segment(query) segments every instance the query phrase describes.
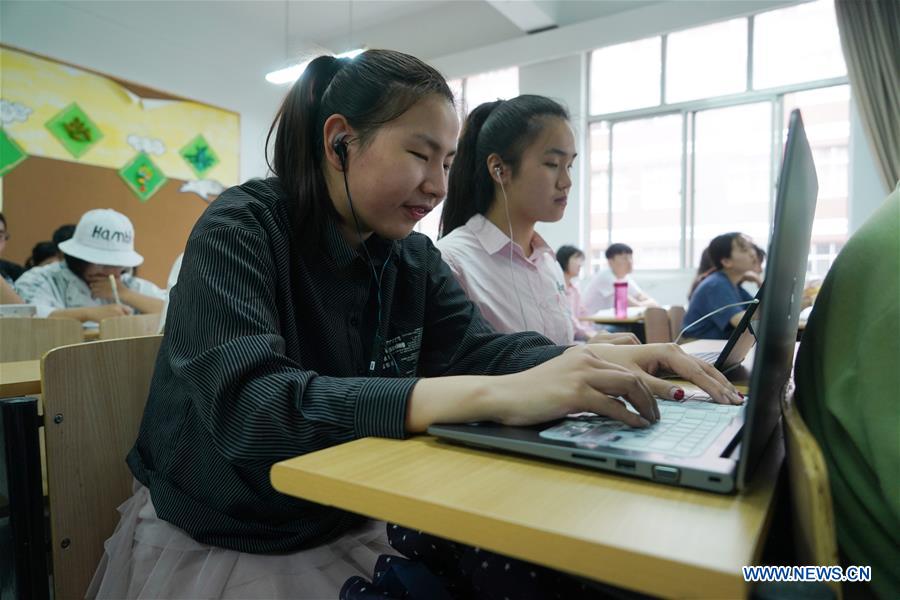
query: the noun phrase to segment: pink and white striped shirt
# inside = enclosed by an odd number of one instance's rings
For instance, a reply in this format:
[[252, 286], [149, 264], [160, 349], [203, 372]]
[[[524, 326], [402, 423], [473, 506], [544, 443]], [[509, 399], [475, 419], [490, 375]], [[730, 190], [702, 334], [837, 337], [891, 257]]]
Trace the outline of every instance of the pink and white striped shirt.
[[[499, 332], [537, 331], [560, 346], [574, 343], [573, 322], [566, 293], [564, 277], [553, 251], [536, 231], [531, 241], [532, 254], [527, 258], [521, 247], [482, 215], [478, 214], [469, 219], [467, 223], [439, 240], [436, 245], [470, 300], [477, 305], [485, 319]], [[509, 258], [512, 247], [512, 266]]]

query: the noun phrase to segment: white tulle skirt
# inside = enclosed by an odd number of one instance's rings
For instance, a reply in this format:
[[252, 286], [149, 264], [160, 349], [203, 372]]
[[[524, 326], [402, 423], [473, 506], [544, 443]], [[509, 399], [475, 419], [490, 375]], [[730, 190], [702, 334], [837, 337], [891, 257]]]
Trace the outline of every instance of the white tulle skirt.
[[198, 543], [177, 527], [157, 517], [148, 489], [136, 482], [134, 495], [119, 507], [121, 519], [113, 535], [105, 543], [105, 552], [86, 594], [87, 598], [132, 599], [184, 598], [199, 599], [240, 599], [261, 598], [336, 599], [344, 582], [355, 575], [371, 579], [378, 556], [382, 554], [398, 555], [388, 544], [385, 522], [369, 521], [329, 544], [287, 555], [265, 555], [244, 553]]

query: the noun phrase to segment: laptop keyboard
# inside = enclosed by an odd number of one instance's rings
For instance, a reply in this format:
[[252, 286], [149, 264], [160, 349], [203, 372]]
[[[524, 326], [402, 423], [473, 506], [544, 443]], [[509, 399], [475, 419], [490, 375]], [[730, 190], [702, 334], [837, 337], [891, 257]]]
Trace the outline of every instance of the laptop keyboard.
[[627, 450], [657, 452], [679, 457], [693, 457], [703, 454], [735, 417], [743, 410], [744, 406], [722, 405], [706, 401], [691, 400], [683, 402], [658, 400], [661, 418], [656, 424], [644, 429], [631, 428], [618, 421], [596, 415], [572, 418], [541, 432], [539, 436], [549, 439], [574, 443], [583, 448], [609, 447]]
[[718, 358], [720, 354], [719, 352], [699, 352], [695, 353], [691, 353], [690, 355], [702, 361], [706, 362], [710, 364], [714, 364]]

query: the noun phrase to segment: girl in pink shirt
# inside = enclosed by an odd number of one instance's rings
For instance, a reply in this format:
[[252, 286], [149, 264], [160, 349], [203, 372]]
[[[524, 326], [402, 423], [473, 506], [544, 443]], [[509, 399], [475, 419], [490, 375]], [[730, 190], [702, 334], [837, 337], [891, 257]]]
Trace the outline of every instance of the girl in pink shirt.
[[579, 249], [570, 245], [563, 245], [557, 251], [556, 256], [565, 277], [565, 288], [569, 303], [576, 340], [586, 341], [594, 337], [597, 333], [597, 329], [581, 318], [588, 316], [588, 312], [582, 304], [579, 290], [573, 280], [578, 277], [585, 259], [584, 253]]
[[[534, 95], [522, 95], [512, 99], [484, 103], [471, 112], [465, 123], [451, 170], [441, 223], [442, 236], [436, 245], [471, 301], [476, 304], [487, 321], [497, 330], [503, 332], [537, 331], [559, 345], [573, 344], [576, 337], [564, 276], [553, 251], [534, 229], [537, 222], [555, 222], [563, 218], [572, 181], [571, 171], [576, 155], [575, 140], [566, 109], [552, 99]], [[604, 334], [590, 341], [637, 343], [635, 336]]]

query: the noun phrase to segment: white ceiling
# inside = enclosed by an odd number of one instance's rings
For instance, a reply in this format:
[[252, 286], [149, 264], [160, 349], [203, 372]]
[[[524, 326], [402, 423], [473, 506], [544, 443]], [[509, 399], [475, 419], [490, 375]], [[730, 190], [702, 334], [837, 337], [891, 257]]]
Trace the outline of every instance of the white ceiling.
[[59, 3], [132, 31], [138, 39], [156, 38], [162, 43], [178, 41], [179, 45], [194, 37], [222, 36], [238, 46], [259, 45], [268, 47], [273, 68], [291, 59], [323, 50], [338, 52], [361, 46], [391, 48], [429, 59], [528, 35], [527, 31], [556, 26], [560, 27], [657, 3], [663, 0], [288, 0], [190, 0], [175, 2], [140, 0], [69, 0]]

